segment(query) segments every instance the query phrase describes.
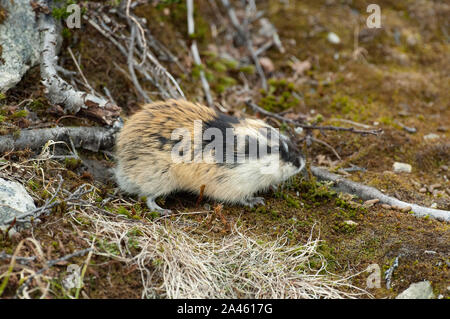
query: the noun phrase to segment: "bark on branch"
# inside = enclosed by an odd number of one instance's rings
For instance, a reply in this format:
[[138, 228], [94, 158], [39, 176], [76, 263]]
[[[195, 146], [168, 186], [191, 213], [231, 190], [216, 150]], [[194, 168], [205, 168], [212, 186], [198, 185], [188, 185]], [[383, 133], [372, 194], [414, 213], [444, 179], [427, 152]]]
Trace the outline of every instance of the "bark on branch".
[[34, 6], [38, 19], [38, 24], [41, 35], [41, 55], [40, 68], [42, 81], [46, 88], [45, 92], [49, 101], [53, 104], [63, 106], [66, 113], [76, 114], [81, 110], [87, 115], [91, 116], [109, 125], [120, 116], [120, 108], [113, 103], [103, 98], [77, 90], [61, 78], [59, 76], [56, 71], [57, 63], [57, 57], [58, 29], [54, 19], [51, 15], [51, 11], [49, 8], [49, 1], [45, 0], [41, 0]]
[[323, 181], [330, 181], [334, 182], [334, 187], [340, 191], [355, 195], [364, 200], [377, 199], [382, 203], [403, 208], [410, 206], [414, 215], [420, 217], [424, 217], [428, 216], [435, 219], [450, 222], [450, 211], [429, 208], [404, 202], [392, 197], [386, 195], [374, 188], [345, 179], [341, 176], [330, 172], [322, 168], [311, 166], [311, 171], [314, 176]]
[[38, 150], [50, 140], [57, 141], [63, 141], [69, 144], [71, 139], [75, 147], [80, 147], [97, 153], [101, 149], [109, 149], [113, 147], [115, 142], [115, 133], [119, 130], [115, 127], [106, 128], [100, 127], [56, 127], [52, 128], [23, 130], [20, 131], [20, 136], [16, 138], [14, 135], [8, 135], [0, 136], [0, 155], [10, 151], [28, 148]]

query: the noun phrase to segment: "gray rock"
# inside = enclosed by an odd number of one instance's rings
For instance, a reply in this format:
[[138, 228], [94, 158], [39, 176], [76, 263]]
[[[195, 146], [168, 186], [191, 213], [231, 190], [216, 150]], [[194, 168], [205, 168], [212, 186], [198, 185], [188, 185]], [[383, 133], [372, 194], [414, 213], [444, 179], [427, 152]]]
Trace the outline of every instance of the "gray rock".
[[31, 7], [29, 0], [0, 0], [1, 6], [7, 10], [7, 18], [0, 26], [0, 45], [2, 48], [2, 54], [0, 62], [0, 92], [5, 92], [17, 84], [28, 69], [38, 63], [39, 59], [39, 34], [34, 12]]
[[430, 141], [435, 140], [440, 138], [440, 136], [436, 134], [432, 133], [428, 134], [423, 137], [426, 141]]
[[[20, 183], [12, 181], [8, 181], [4, 179], [0, 178], [0, 229], [4, 230], [9, 227], [8, 221], [13, 218], [22, 215], [23, 213], [31, 211], [36, 209], [36, 207], [33, 200], [24, 187]], [[15, 232], [15, 230], [11, 230], [11, 234]]]
[[327, 36], [328, 41], [333, 44], [339, 44], [341, 42], [340, 38], [337, 34], [333, 32], [329, 32]]
[[424, 281], [420, 282], [411, 284], [408, 288], [397, 296], [396, 299], [433, 299], [436, 297], [435, 296], [432, 289], [431, 283], [428, 281]]
[[395, 162], [393, 165], [393, 168], [394, 172], [405, 172], [410, 173], [412, 170], [412, 166], [409, 164], [399, 162]]

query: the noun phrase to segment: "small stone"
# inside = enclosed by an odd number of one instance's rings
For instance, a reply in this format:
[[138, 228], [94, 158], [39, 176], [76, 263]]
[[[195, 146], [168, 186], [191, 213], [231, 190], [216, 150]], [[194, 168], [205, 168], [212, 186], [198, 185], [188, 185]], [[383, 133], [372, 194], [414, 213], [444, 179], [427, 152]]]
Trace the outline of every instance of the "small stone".
[[421, 184], [420, 183], [413, 180], [411, 180], [411, 183], [414, 185], [416, 185], [414, 186], [420, 189], [421, 188]]
[[411, 284], [408, 288], [397, 296], [396, 299], [434, 299], [435, 297], [432, 288], [431, 283], [428, 281], [424, 281], [420, 282]]
[[303, 61], [295, 61], [291, 66], [291, 67], [295, 73], [295, 75], [302, 75], [311, 68], [311, 63], [307, 60]]
[[437, 203], [431, 203], [433, 204], [429, 207], [435, 209], [438, 207]]
[[412, 209], [412, 207], [410, 206], [407, 206], [400, 208], [400, 211], [404, 213], [410, 212]]
[[417, 132], [417, 129], [414, 127], [410, 127], [404, 126], [401, 128], [407, 132], [412, 134]]
[[275, 67], [272, 61], [272, 60], [267, 57], [263, 57], [259, 59], [259, 61], [261, 65], [265, 72], [270, 73], [274, 71], [275, 69]]
[[412, 34], [411, 34], [407, 36], [406, 41], [410, 46], [415, 46], [417, 43], [418, 42], [417, 37]]
[[448, 131], [448, 127], [444, 126], [440, 126], [442, 127], [438, 127], [437, 130], [437, 131], [442, 132], [447, 132]]
[[373, 200], [368, 200], [363, 203], [363, 206], [366, 207], [370, 207], [379, 202], [381, 200], [377, 199], [371, 199]]
[[337, 34], [333, 32], [329, 32], [327, 36], [327, 38], [329, 42], [334, 44], [338, 44], [340, 43], [340, 39], [338, 35]]
[[[36, 209], [36, 207], [33, 200], [24, 187], [19, 183], [14, 181], [10, 181], [0, 178], [0, 228], [8, 229], [12, 219], [19, 216], [25, 212], [32, 211]], [[11, 228], [10, 235], [14, 234]]]
[[443, 186], [439, 183], [435, 183], [437, 184], [433, 184], [429, 186], [429, 191], [432, 192], [433, 192], [433, 190], [441, 188]]
[[359, 224], [351, 220], [347, 220], [343, 222], [346, 224], [352, 226], [356, 226]]
[[437, 254], [437, 252], [432, 250], [425, 250], [424, 253], [427, 254], [433, 254], [431, 255]]
[[440, 169], [443, 171], [448, 171], [449, 167], [448, 169], [448, 166], [445, 165], [441, 165]]
[[5, 92], [16, 85], [29, 68], [39, 63], [39, 57], [40, 49], [38, 25], [36, 21], [35, 14], [29, 0], [17, 0], [13, 1], [0, 1], [1, 6], [8, 12], [6, 18], [0, 25], [0, 62], [0, 92]]
[[421, 193], [426, 193], [427, 191], [428, 190], [424, 187], [422, 188], [420, 188], [419, 191]]
[[428, 134], [423, 137], [425, 139], [423, 140], [430, 141], [435, 140], [440, 138], [440, 136], [436, 134], [432, 133], [431, 133], [429, 134]]
[[412, 166], [409, 164], [397, 162], [396, 161], [393, 165], [393, 168], [394, 172], [403, 172], [410, 173], [412, 170]]

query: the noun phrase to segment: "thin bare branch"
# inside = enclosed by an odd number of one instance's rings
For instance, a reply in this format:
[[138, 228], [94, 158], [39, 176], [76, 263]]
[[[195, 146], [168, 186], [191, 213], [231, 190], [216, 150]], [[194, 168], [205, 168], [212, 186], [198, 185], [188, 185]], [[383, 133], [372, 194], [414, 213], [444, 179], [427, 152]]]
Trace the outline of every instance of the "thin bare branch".
[[355, 195], [364, 200], [379, 199], [381, 203], [387, 204], [393, 206], [397, 206], [401, 208], [406, 208], [411, 207], [413, 216], [424, 217], [428, 216], [435, 219], [450, 222], [450, 211], [435, 209], [404, 202], [393, 197], [388, 196], [382, 193], [378, 190], [372, 187], [368, 186], [345, 179], [341, 176], [327, 171], [327, 170], [317, 167], [311, 166], [311, 172], [320, 180], [330, 181], [334, 182], [334, 187], [341, 191]]
[[353, 133], [358, 134], [366, 135], [368, 134], [377, 136], [384, 132], [380, 129], [372, 130], [358, 130], [352, 127], [350, 128], [331, 126], [321, 126], [305, 124], [291, 119], [286, 118], [278, 114], [270, 112], [262, 108], [250, 100], [247, 100], [246, 103], [249, 106], [256, 112], [258, 112], [266, 116], [274, 118], [279, 120], [285, 123], [288, 123], [306, 129], [324, 130], [339, 131], [344, 131]]

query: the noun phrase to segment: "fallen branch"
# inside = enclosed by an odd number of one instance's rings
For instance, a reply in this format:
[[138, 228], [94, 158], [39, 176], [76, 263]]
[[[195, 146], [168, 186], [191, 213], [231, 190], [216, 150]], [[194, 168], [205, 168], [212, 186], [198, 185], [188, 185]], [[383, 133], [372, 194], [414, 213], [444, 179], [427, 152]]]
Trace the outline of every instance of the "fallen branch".
[[[150, 48], [147, 47], [147, 43], [154, 45], [156, 40], [149, 35], [151, 41], [141, 40], [142, 33], [140, 31], [135, 35], [138, 37], [137, 46], [131, 51], [130, 49], [131, 41], [128, 40], [130, 37], [108, 27], [103, 20], [103, 16], [94, 11], [90, 11], [89, 17], [85, 16], [90, 25], [94, 27], [99, 32], [108, 40], [112, 42], [127, 59], [128, 67], [130, 70], [130, 58], [134, 70], [140, 73], [145, 79], [153, 84], [159, 91], [163, 98], [185, 98], [184, 94], [176, 80], [151, 52]], [[135, 19], [132, 21], [137, 21], [140, 19], [131, 13], [128, 15], [118, 10], [117, 15], [121, 18], [127, 20], [130, 27], [130, 35], [131, 35], [133, 27], [137, 27], [135, 23], [130, 24], [130, 18]], [[165, 48], [163, 48], [164, 54], [171, 56], [171, 59], [176, 61], [176, 57]], [[125, 73], [136, 88], [137, 79], [133, 80], [129, 73]], [[114, 26], [120, 24], [112, 17], [107, 17]], [[142, 57], [142, 62], [138, 62], [134, 57], [135, 52]], [[145, 29], [145, 33], [149, 34], [148, 29]], [[125, 42], [123, 45], [120, 41]], [[182, 65], [178, 62], [179, 67]], [[131, 5], [135, 3], [134, 1]], [[157, 46], [161, 47], [162, 45]]]
[[[32, 256], [30, 257], [15, 257], [15, 258], [18, 263], [23, 264], [28, 264], [36, 260], [37, 258], [36, 256]], [[0, 260], [11, 260], [13, 257], [14, 259], [14, 255], [7, 254], [5, 251], [1, 251], [3, 252], [0, 252]]]
[[[187, 0], [187, 11], [188, 33], [189, 37], [193, 36], [195, 32], [194, 15], [194, 5], [193, 0]], [[209, 107], [213, 107], [213, 101], [211, 96], [209, 84], [204, 73], [203, 69], [200, 69], [200, 73], [199, 71], [201, 81], [205, 94], [206, 99]], [[191, 45], [191, 52], [196, 66], [201, 67], [202, 65], [196, 41], [194, 38]]]
[[110, 125], [120, 116], [120, 108], [111, 102], [102, 98], [84, 92], [78, 91], [60, 77], [57, 72], [57, 50], [58, 36], [57, 27], [54, 19], [51, 15], [51, 10], [49, 9], [48, 0], [40, 0], [38, 9], [36, 9], [38, 18], [39, 30], [41, 33], [41, 58], [40, 65], [42, 81], [46, 88], [45, 92], [49, 100], [52, 104], [64, 106], [64, 111], [72, 114], [76, 114], [81, 110], [88, 110], [87, 115], [93, 116], [98, 120]]
[[16, 296], [20, 296], [26, 287], [27, 288], [30, 284], [32, 279], [37, 276], [41, 274], [53, 266], [61, 262], [66, 261], [72, 258], [82, 256], [94, 249], [92, 248], [85, 248], [87, 249], [80, 250], [57, 259], [48, 261], [46, 266], [28, 277], [26, 281], [25, 281], [23, 285], [21, 285], [17, 291]]
[[334, 182], [334, 187], [340, 191], [352, 194], [357, 196], [364, 200], [379, 199], [381, 204], [382, 203], [403, 208], [412, 207], [412, 214], [419, 217], [424, 217], [428, 216], [435, 219], [450, 222], [450, 211], [429, 208], [404, 202], [384, 194], [375, 188], [358, 183], [342, 178], [342, 176], [332, 173], [322, 168], [311, 166], [311, 173], [319, 179], [319, 180], [330, 181]]
[[258, 58], [258, 55], [255, 50], [253, 46], [253, 42], [250, 33], [248, 29], [249, 21], [247, 15], [242, 24], [238, 19], [235, 11], [228, 0], [221, 0], [222, 4], [225, 8], [230, 19], [232, 25], [235, 29], [238, 35], [245, 44], [248, 50], [253, 61], [257, 72], [261, 80], [261, 85], [264, 90], [267, 90], [267, 81], [262, 67]]
[[15, 137], [14, 135], [6, 135], [0, 136], [0, 154], [2, 154], [14, 150], [29, 148], [36, 150], [40, 148], [50, 140], [57, 141], [63, 141], [67, 143], [71, 143], [70, 140], [71, 138], [75, 147], [80, 147], [97, 153], [101, 149], [108, 149], [114, 146], [115, 140], [115, 133], [119, 130], [115, 127], [106, 128], [100, 127], [54, 127], [56, 128], [32, 129], [25, 129], [20, 131], [19, 137]]
[[266, 116], [274, 118], [286, 123], [292, 124], [296, 126], [301, 127], [305, 129], [330, 130], [335, 131], [345, 131], [358, 134], [366, 135], [368, 134], [377, 136], [383, 132], [382, 129], [370, 130], [358, 130], [353, 127], [348, 128], [332, 126], [319, 126], [306, 124], [290, 119], [284, 117], [278, 114], [267, 111], [262, 108], [250, 100], [247, 100], [246, 103], [249, 106], [256, 112], [258, 112]]
[[136, 30], [136, 26], [129, 21], [129, 25], [131, 29], [130, 42], [128, 50], [128, 54], [127, 59], [129, 73], [131, 77], [133, 83], [135, 87], [138, 92], [142, 97], [146, 103], [149, 103], [153, 101], [150, 98], [142, 88], [136, 76], [135, 71], [135, 67], [133, 55], [134, 55], [135, 44]]

